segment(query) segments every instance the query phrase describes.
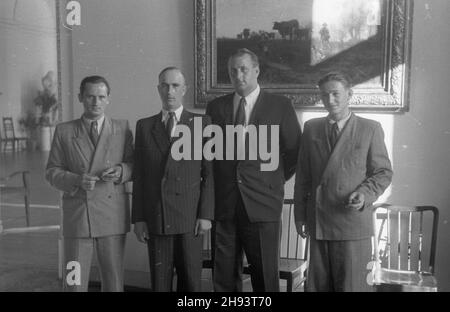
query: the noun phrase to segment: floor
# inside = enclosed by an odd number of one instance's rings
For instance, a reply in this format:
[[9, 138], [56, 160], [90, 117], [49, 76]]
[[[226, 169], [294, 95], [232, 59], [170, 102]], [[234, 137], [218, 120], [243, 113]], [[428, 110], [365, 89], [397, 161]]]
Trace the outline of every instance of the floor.
[[[0, 153], [0, 177], [3, 177], [17, 170], [29, 170], [31, 183], [31, 209], [30, 217], [31, 221], [30, 228], [26, 228], [23, 198], [11, 196], [0, 196], [0, 217], [3, 223], [3, 232], [0, 236], [0, 291], [7, 292], [61, 292], [61, 282], [58, 278], [58, 243], [60, 218], [59, 199], [59, 193], [49, 186], [44, 179], [44, 170], [49, 152], [29, 151], [21, 151], [16, 153], [8, 152]], [[204, 269], [202, 283], [202, 291], [212, 291], [211, 274]], [[250, 279], [248, 277], [244, 283], [244, 291], [251, 291]], [[98, 283], [92, 283], [89, 291], [99, 291]], [[126, 286], [126, 291], [142, 291], [144, 290]]]
[[[44, 181], [44, 169], [48, 153], [42, 152], [34, 152], [20, 151], [15, 153], [9, 152], [0, 153], [0, 176], [5, 176], [17, 170], [26, 170], [30, 171], [31, 192], [30, 197], [32, 206], [30, 210], [30, 231], [26, 230], [25, 212], [22, 198], [15, 196], [4, 196], [0, 197], [1, 207], [1, 217], [4, 231], [0, 236], [0, 291], [60, 291], [60, 282], [58, 278], [58, 255], [57, 242], [59, 234], [58, 225], [59, 227], [60, 211], [58, 205], [59, 194]], [[16, 183], [21, 183], [19, 178]]]

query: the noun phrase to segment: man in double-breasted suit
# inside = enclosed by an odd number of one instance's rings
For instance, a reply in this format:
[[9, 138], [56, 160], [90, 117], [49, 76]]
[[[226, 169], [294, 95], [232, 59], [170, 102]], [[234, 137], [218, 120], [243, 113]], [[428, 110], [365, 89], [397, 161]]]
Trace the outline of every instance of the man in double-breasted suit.
[[[135, 225], [134, 230], [138, 240], [147, 243], [149, 256], [152, 287], [153, 291], [163, 291], [167, 292], [172, 290], [173, 268], [176, 267], [177, 279], [177, 291], [201, 291], [202, 247], [202, 234], [210, 229], [214, 214], [214, 200], [212, 163], [203, 157], [197, 159], [193, 157], [195, 136], [202, 136], [202, 133], [194, 133], [195, 118], [202, 123], [203, 128], [210, 123], [209, 118], [187, 111], [182, 104], [183, 97], [186, 91], [185, 77], [177, 67], [167, 67], [160, 73], [158, 89], [162, 102], [162, 112], [151, 117], [139, 120], [136, 126], [135, 158], [132, 215], [132, 221]], [[187, 146], [182, 147], [192, 151], [191, 157], [176, 160], [179, 149], [172, 150], [172, 146], [179, 143], [174, 133], [182, 127], [187, 128], [191, 136]], [[202, 149], [202, 143], [197, 147]]]
[[133, 139], [127, 121], [112, 119], [105, 115], [105, 109], [109, 103], [110, 88], [106, 79], [100, 76], [87, 77], [81, 82], [79, 100], [85, 106], [82, 118], [57, 125], [46, 169], [46, 178], [52, 186], [64, 192], [62, 198], [64, 249], [64, 259], [63, 264], [65, 271], [63, 279], [64, 289], [70, 291], [87, 291], [92, 256], [95, 249], [97, 255], [103, 291], [123, 291], [123, 263], [126, 233], [130, 230], [129, 202], [123, 183], [131, 179], [133, 154]]
[[305, 123], [297, 168], [294, 197], [295, 205], [295, 218], [297, 229], [302, 236], [309, 234], [311, 238], [309, 268], [307, 282], [307, 291], [369, 291], [366, 281], [366, 265], [371, 259], [371, 243], [372, 227], [371, 206], [390, 184], [393, 174], [384, 141], [383, 130], [378, 122], [358, 117], [351, 113], [348, 106], [352, 91], [349, 79], [341, 73], [333, 72], [323, 77], [319, 82], [322, 100], [329, 113], [328, 117], [309, 120]]
[[[284, 183], [294, 174], [301, 132], [296, 114], [289, 100], [285, 97], [269, 94], [260, 89], [257, 79], [259, 74], [259, 63], [257, 55], [247, 49], [241, 49], [232, 54], [228, 62], [229, 74], [235, 93], [219, 97], [208, 104], [206, 114], [211, 116], [212, 124], [217, 125], [227, 134], [226, 128], [231, 126], [242, 127], [247, 138], [245, 157], [239, 157], [237, 153], [235, 159], [229, 160], [224, 158], [214, 160], [215, 187], [216, 205], [215, 209], [214, 264], [213, 282], [215, 291], [242, 291], [242, 267], [244, 250], [250, 266], [253, 291], [279, 291], [279, 265], [280, 224], [284, 194]], [[260, 152], [265, 149], [264, 144], [274, 155], [279, 154], [279, 161], [271, 168], [264, 169], [261, 165], [268, 162], [262, 159]], [[251, 157], [251, 144], [257, 145], [257, 157]], [[252, 129], [256, 129], [259, 138], [250, 137]], [[263, 140], [262, 127], [267, 127], [267, 138]], [[279, 132], [273, 141], [272, 131], [277, 128]], [[236, 139], [235, 151], [240, 142]], [[226, 151], [232, 145], [228, 145], [222, 150]]]

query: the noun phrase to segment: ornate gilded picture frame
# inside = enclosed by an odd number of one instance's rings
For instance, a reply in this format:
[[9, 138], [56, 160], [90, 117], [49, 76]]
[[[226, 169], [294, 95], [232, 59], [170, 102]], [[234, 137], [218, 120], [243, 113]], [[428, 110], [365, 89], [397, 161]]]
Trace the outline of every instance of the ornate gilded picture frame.
[[195, 107], [205, 107], [208, 102], [216, 97], [232, 92], [232, 88], [228, 78], [227, 61], [231, 52], [239, 48], [248, 48], [259, 56], [261, 72], [259, 78], [260, 85], [268, 92], [282, 94], [290, 98], [296, 108], [304, 110], [319, 110], [323, 109], [317, 84], [318, 79], [327, 72], [336, 70], [344, 72], [352, 79], [354, 90], [351, 106], [354, 111], [375, 112], [404, 112], [408, 110], [408, 104], [413, 0], [284, 0], [280, 1], [264, 0], [195, 0]]

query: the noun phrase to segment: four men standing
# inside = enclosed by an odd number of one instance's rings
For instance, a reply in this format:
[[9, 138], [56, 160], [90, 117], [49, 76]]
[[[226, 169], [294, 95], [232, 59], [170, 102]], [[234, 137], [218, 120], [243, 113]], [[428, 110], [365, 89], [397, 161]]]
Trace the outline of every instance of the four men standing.
[[[103, 291], [119, 291], [123, 290], [123, 257], [126, 234], [129, 230], [129, 209], [123, 183], [133, 178], [132, 221], [138, 241], [147, 243], [153, 291], [172, 291], [173, 269], [177, 269], [177, 291], [201, 291], [202, 235], [209, 230], [214, 219], [213, 240], [213, 282], [215, 291], [242, 291], [243, 251], [248, 259], [254, 291], [279, 291], [279, 272], [278, 268], [284, 184], [296, 171], [295, 192], [295, 220], [298, 231], [303, 237], [310, 234], [311, 240], [307, 291], [351, 291], [366, 290], [365, 267], [370, 260], [372, 227], [370, 206], [391, 183], [392, 172], [380, 124], [353, 115], [348, 107], [352, 92], [349, 79], [339, 73], [330, 73], [320, 80], [319, 85], [323, 102], [329, 113], [328, 117], [306, 121], [300, 146], [301, 128], [289, 99], [264, 92], [258, 84], [259, 58], [250, 50], [240, 49], [230, 56], [228, 63], [229, 76], [235, 92], [216, 99], [208, 104], [205, 116], [190, 113], [183, 106], [186, 85], [183, 73], [176, 67], [165, 68], [159, 75], [158, 89], [162, 103], [162, 110], [159, 114], [137, 121], [133, 170], [132, 135], [127, 122], [108, 118], [103, 113], [109, 102], [109, 84], [102, 76], [87, 77], [81, 83], [79, 99], [84, 105], [84, 113], [81, 119], [57, 125], [45, 177], [56, 188], [63, 191], [63, 222], [65, 262], [76, 261], [81, 265], [81, 284], [63, 283], [68, 290], [87, 290], [91, 257], [95, 247], [98, 256]], [[175, 159], [172, 151], [173, 143], [180, 139], [177, 128], [186, 127], [194, 134], [194, 119], [200, 118], [203, 129], [210, 125], [220, 128], [225, 134], [227, 125], [243, 129], [243, 136], [236, 142], [223, 142], [223, 151], [243, 149], [244, 157], [208, 159], [202, 154], [201, 159]], [[274, 170], [261, 170], [266, 160], [258, 154], [252, 158], [248, 142], [243, 146], [252, 126], [258, 138], [258, 148], [261, 148], [260, 126], [270, 126], [266, 146], [280, 156]], [[276, 130], [276, 141], [270, 134]]]

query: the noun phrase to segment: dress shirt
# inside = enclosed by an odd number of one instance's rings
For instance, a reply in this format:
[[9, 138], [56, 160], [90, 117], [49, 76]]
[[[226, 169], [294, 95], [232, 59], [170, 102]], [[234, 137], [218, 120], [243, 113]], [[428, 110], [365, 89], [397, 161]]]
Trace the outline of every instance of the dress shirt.
[[[257, 86], [254, 91], [253, 91], [248, 95], [245, 97], [246, 101], [245, 110], [245, 121], [246, 119], [245, 125], [248, 126], [252, 111], [260, 93], [260, 87], [258, 84]], [[235, 120], [240, 101], [241, 97], [239, 94], [235, 93], [234, 95], [233, 102], [233, 120]]]
[[[100, 135], [104, 122], [105, 118], [105, 115], [104, 115], [95, 121], [97, 121], [97, 126], [98, 134]], [[84, 115], [82, 118], [82, 120], [85, 126], [88, 131], [90, 134], [91, 124], [94, 120], [86, 118]]]

